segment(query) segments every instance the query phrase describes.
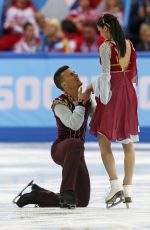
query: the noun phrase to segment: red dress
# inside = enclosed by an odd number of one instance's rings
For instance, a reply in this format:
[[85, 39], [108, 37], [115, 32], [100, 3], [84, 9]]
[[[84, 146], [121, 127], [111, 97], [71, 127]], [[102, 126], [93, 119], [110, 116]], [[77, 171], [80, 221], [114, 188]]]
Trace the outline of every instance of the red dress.
[[136, 57], [136, 53], [132, 44], [131, 45], [131, 52], [130, 61], [127, 69], [123, 72], [121, 67], [119, 63], [119, 57], [117, 49], [115, 43], [109, 41], [111, 51], [110, 62], [110, 71], [111, 79], [110, 79], [112, 95], [108, 103], [104, 105], [101, 101], [99, 96], [97, 99], [97, 105], [90, 124], [90, 132], [96, 136], [98, 133], [104, 135], [111, 141], [113, 140], [118, 141], [131, 140], [132, 142], [132, 137], [138, 136], [138, 126], [137, 103], [137, 99], [136, 92], [133, 85], [133, 81], [137, 83], [137, 78]]

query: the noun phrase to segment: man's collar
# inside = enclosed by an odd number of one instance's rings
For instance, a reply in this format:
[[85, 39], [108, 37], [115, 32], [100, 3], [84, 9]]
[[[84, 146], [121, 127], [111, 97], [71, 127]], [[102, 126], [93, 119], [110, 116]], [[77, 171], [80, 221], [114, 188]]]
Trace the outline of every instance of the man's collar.
[[72, 96], [71, 96], [68, 94], [64, 92], [64, 94], [69, 100], [69, 101], [73, 103], [73, 104], [77, 102], [73, 100]]

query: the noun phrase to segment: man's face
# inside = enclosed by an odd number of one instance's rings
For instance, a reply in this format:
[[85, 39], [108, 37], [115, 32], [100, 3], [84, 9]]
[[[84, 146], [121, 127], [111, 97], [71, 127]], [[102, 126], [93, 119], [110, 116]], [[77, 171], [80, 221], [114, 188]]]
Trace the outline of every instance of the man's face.
[[91, 41], [95, 40], [95, 38], [97, 34], [96, 30], [94, 28], [90, 27], [84, 27], [84, 31], [83, 29], [85, 38], [87, 41]]
[[32, 25], [31, 25], [27, 27], [24, 33], [25, 38], [28, 39], [32, 40], [34, 37], [34, 29]]
[[72, 91], [76, 90], [80, 89], [79, 88], [82, 84], [79, 78], [77, 73], [70, 68], [66, 69], [62, 74], [63, 78], [62, 86], [64, 90], [65, 91], [70, 92], [68, 91], [74, 90]]
[[57, 27], [56, 26], [49, 23], [46, 23], [45, 28], [45, 35], [48, 36], [54, 36], [57, 32]]

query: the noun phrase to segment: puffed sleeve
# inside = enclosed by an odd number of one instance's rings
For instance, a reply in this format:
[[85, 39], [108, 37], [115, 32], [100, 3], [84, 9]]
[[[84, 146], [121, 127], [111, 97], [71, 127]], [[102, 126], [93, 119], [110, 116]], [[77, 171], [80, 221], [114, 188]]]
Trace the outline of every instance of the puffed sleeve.
[[102, 75], [92, 82], [93, 90], [96, 97], [99, 97], [100, 95], [100, 99], [103, 104], [107, 104], [108, 103], [110, 99], [112, 94], [111, 89], [111, 85], [110, 81], [111, 77], [110, 72], [110, 63], [111, 53], [111, 49], [108, 43], [109, 42], [104, 42], [100, 47], [100, 52], [102, 68]]

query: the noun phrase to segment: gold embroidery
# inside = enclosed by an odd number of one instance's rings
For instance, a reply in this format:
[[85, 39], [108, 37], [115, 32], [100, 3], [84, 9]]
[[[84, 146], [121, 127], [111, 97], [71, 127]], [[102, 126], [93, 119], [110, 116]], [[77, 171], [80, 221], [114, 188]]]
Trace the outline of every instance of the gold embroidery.
[[[120, 66], [119, 63], [117, 64], [111, 64], [111, 66]], [[128, 63], [131, 64], [131, 63], [132, 62]]]
[[124, 73], [132, 71], [130, 70], [127, 70], [123, 71], [111, 71], [111, 73]]
[[[64, 96], [62, 94], [61, 96], [55, 99], [52, 104], [51, 109], [54, 110], [55, 105], [59, 104], [67, 106], [71, 111], [73, 110], [73, 106], [71, 101], [66, 99], [67, 98], [62, 97]], [[69, 98], [67, 99], [72, 99], [70, 98], [66, 95], [65, 96]]]

